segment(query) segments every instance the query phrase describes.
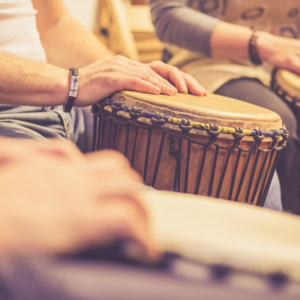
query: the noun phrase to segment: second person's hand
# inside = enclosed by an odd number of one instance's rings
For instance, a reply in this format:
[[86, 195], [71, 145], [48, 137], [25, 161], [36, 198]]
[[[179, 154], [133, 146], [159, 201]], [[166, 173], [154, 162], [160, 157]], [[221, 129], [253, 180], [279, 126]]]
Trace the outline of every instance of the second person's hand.
[[266, 32], [259, 32], [257, 44], [258, 51], [261, 59], [268, 62], [273, 66], [290, 70], [300, 74], [300, 40], [276, 36]]

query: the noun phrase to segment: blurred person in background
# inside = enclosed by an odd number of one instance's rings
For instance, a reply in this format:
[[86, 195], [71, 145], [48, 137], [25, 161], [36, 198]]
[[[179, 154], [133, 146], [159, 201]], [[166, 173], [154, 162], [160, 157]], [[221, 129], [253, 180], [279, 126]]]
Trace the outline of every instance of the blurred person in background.
[[[266, 0], [262, 1], [218, 0], [150, 0], [149, 4], [151, 8], [153, 22], [158, 38], [162, 41], [169, 44], [166, 51], [164, 61], [176, 66], [188, 73], [198, 80], [208, 92], [230, 97], [268, 108], [280, 115], [290, 134], [286, 149], [284, 149], [277, 168], [282, 191], [283, 205], [286, 210], [296, 212], [298, 203], [299, 163], [299, 138], [297, 134], [297, 121], [289, 106], [278, 96], [269, 89], [272, 68], [277, 67], [291, 70], [300, 74], [300, 43], [298, 39], [300, 26], [300, 15], [299, 11], [300, 1], [278, 1]], [[263, 30], [257, 32], [250, 29], [251, 25]], [[253, 45], [251, 54], [249, 54], [250, 40]]]
[[[0, 137], [0, 299], [11, 300], [56, 300], [83, 299], [69, 292], [70, 287], [64, 286], [51, 272], [56, 264], [63, 266], [63, 262], [45, 261], [48, 257], [79, 251], [93, 245], [100, 248], [113, 243], [118, 240], [127, 240], [136, 243], [149, 260], [157, 258], [158, 252], [153, 242], [149, 227], [147, 213], [138, 197], [139, 192], [144, 189], [140, 176], [130, 168], [130, 164], [122, 155], [112, 151], [105, 151], [84, 155], [80, 151], [74, 144], [53, 139], [51, 143]], [[83, 283], [77, 284], [93, 299], [112, 299], [102, 295], [108, 289], [94, 286], [98, 293], [88, 291]], [[79, 264], [73, 263], [79, 273], [86, 270]], [[68, 277], [74, 286], [75, 281], [70, 271]], [[98, 275], [103, 274], [102, 270], [99, 266]]]

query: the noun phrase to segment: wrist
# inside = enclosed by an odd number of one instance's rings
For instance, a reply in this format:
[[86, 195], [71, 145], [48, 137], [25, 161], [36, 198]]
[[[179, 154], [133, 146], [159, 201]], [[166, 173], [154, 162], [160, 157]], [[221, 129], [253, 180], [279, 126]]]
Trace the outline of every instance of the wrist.
[[269, 56], [271, 51], [275, 49], [273, 48], [276, 47], [276, 36], [273, 35], [267, 32], [263, 32], [263, 31], [258, 33], [258, 36], [256, 44], [258, 53], [261, 60], [263, 61], [267, 60]]
[[59, 77], [60, 79], [60, 81], [59, 88], [55, 87], [56, 91], [56, 94], [59, 90], [60, 96], [58, 99], [60, 98], [60, 100], [58, 104], [56, 105], [64, 105], [67, 103], [69, 91], [70, 81], [71, 77], [70, 72], [69, 70], [61, 69], [61, 73]]

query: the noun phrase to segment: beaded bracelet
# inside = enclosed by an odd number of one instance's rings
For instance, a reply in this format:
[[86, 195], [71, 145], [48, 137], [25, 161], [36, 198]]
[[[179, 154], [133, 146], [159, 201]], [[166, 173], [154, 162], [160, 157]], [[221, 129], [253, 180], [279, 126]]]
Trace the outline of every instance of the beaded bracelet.
[[259, 56], [259, 54], [257, 48], [257, 37], [258, 39], [257, 33], [259, 30], [255, 28], [251, 28], [253, 31], [252, 35], [249, 41], [249, 57], [251, 62], [255, 65], [262, 65], [262, 61]]

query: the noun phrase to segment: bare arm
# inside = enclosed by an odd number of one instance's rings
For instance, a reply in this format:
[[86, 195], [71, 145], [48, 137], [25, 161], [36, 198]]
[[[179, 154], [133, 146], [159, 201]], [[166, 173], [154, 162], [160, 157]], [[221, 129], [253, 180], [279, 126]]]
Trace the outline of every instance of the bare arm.
[[0, 103], [3, 104], [24, 105], [41, 106], [52, 106], [65, 104], [67, 98], [69, 75], [68, 71], [48, 64], [34, 62], [8, 56], [0, 53]]
[[176, 90], [170, 82], [174, 83], [179, 91], [186, 93], [189, 91], [194, 94], [202, 96], [206, 94], [203, 88], [192, 78], [173, 67], [157, 62], [147, 65], [141, 64], [122, 57], [114, 57], [104, 60], [103, 48], [99, 42], [67, 13], [61, 0], [44, 1], [40, 0], [33, 0], [34, 5], [39, 11], [37, 19], [37, 24], [49, 61], [54, 65], [23, 60], [0, 53], [0, 104], [43, 106], [49, 106], [64, 105], [67, 100], [70, 76], [69, 71], [64, 69], [72, 66], [80, 68], [79, 94], [74, 106], [88, 106], [120, 90], [130, 90], [155, 94], [163, 93], [169, 95], [175, 94]]
[[[261, 59], [268, 62], [272, 65], [282, 68], [289, 69], [298, 73], [300, 73], [300, 41], [295, 39], [286, 38], [273, 35], [267, 32], [258, 32], [257, 47]], [[248, 45], [252, 32], [249, 28], [241, 26], [220, 22], [213, 31], [210, 43], [212, 57], [235, 59], [249, 59]]]
[[[140, 244], [147, 254], [154, 258], [156, 252], [149, 226], [147, 212], [137, 195], [143, 189], [141, 177], [131, 168], [129, 162], [120, 154], [110, 151], [95, 152], [85, 156], [71, 143], [55, 140], [46, 143], [29, 140], [25, 141], [0, 137], [0, 186], [1, 190], [0, 205], [0, 256], [4, 255], [27, 254], [32, 255], [39, 253], [53, 254], [73, 251], [91, 245], [104, 245], [122, 238], [133, 240]], [[11, 189], [17, 180], [19, 184], [17, 189]]]
[[36, 18], [37, 24], [37, 28], [40, 34], [41, 41], [46, 53], [49, 63], [67, 69], [73, 66], [80, 68], [84, 67], [98, 60], [108, 58], [114, 54], [98, 41], [96, 37], [85, 29], [80, 23], [71, 16], [63, 4], [62, 0], [53, 0], [49, 1], [39, 0], [32, 0], [34, 7], [38, 12]]

